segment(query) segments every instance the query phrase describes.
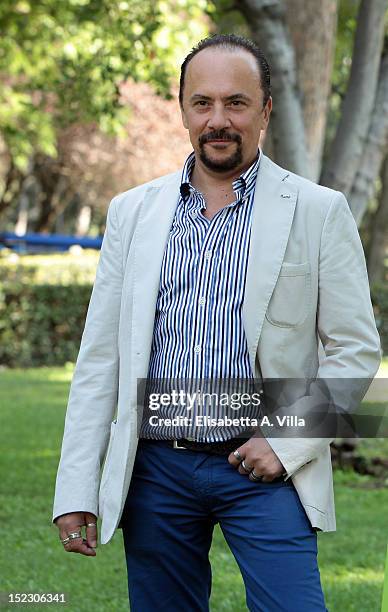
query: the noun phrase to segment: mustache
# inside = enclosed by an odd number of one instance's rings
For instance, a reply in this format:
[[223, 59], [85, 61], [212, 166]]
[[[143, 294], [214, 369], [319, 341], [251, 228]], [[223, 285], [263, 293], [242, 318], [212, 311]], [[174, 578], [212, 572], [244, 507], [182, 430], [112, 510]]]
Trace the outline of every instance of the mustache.
[[234, 141], [241, 145], [242, 140], [240, 134], [231, 134], [222, 130], [217, 130], [210, 132], [199, 137], [199, 144], [202, 145], [210, 141], [215, 140], [221, 140]]

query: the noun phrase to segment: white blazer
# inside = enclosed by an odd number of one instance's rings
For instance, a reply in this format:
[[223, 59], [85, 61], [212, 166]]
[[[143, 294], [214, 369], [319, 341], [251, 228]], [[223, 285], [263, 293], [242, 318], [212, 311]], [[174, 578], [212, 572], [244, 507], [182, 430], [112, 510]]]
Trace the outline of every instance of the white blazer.
[[[251, 365], [256, 376], [266, 378], [302, 378], [314, 376], [330, 379], [347, 378], [364, 379], [358, 393], [361, 400], [378, 369], [381, 359], [380, 342], [374, 319], [363, 250], [354, 219], [343, 194], [311, 182], [280, 167], [262, 154], [256, 185], [243, 315]], [[108, 208], [106, 229], [69, 396], [61, 455], [56, 483], [53, 517], [75, 511], [86, 511], [102, 517], [101, 542], [107, 544], [118, 527], [129, 487], [137, 445], [137, 379], [147, 377], [162, 259], [178, 200], [181, 175], [179, 171], [134, 188], [113, 198]], [[267, 439], [291, 478], [312, 526], [325, 531], [336, 529], [329, 438], [272, 438]], [[302, 398], [301, 409], [309, 412], [309, 398]]]

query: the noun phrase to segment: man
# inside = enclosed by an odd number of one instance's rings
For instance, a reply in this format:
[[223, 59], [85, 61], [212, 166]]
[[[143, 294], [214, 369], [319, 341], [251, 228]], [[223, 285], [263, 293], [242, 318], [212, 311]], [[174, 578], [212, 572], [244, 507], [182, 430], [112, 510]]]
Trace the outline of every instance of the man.
[[[159, 419], [138, 418], [138, 380], [182, 379], [263, 381], [259, 389], [265, 393], [265, 379], [360, 379], [360, 400], [380, 363], [380, 346], [374, 320], [363, 253], [356, 226], [344, 196], [284, 170], [263, 155], [258, 146], [261, 131], [267, 127], [272, 107], [268, 65], [261, 51], [249, 40], [231, 35], [204, 39], [187, 57], [181, 69], [180, 107], [194, 149], [181, 171], [140, 186], [114, 198], [109, 207], [103, 245], [69, 397], [61, 459], [58, 471], [54, 515], [65, 550], [94, 556], [97, 539], [96, 516], [102, 516], [102, 543], [108, 542], [119, 525], [123, 529], [131, 610], [207, 610], [212, 577], [208, 557], [214, 525], [218, 522], [243, 574], [249, 610], [316, 612], [326, 610], [317, 565], [317, 530], [335, 531], [335, 522], [329, 437], [270, 437], [248, 434], [246, 427], [180, 421], [174, 426], [166, 420], [188, 412], [172, 401], [160, 402]], [[308, 416], [319, 393], [315, 386], [308, 396], [291, 398], [300, 414]], [[206, 413], [197, 401], [190, 410], [193, 416]], [[220, 409], [210, 405], [210, 413], [220, 416]], [[241, 411], [252, 416], [250, 405]], [[318, 357], [319, 340], [324, 350]], [[100, 468], [106, 456], [101, 481]], [[80, 533], [86, 524], [86, 538]]]

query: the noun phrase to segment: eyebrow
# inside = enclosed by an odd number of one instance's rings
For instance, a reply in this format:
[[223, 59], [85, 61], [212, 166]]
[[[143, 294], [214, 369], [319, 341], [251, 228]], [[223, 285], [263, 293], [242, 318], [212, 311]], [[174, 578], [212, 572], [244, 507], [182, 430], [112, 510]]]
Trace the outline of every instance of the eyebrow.
[[[229, 96], [224, 97], [223, 100], [226, 101], [232, 101], [236, 99], [242, 99], [247, 101], [251, 101], [250, 97], [245, 94], [241, 93], [237, 93]], [[207, 100], [211, 100], [212, 98], [208, 96], [200, 94], [195, 94], [190, 97], [190, 101], [195, 101], [196, 99]]]

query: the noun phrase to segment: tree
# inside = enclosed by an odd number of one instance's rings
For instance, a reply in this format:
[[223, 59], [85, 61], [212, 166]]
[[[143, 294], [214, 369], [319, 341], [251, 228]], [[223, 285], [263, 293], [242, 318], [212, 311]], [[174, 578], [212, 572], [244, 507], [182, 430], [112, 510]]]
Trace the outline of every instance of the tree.
[[[240, 11], [249, 26], [250, 35], [264, 50], [270, 63], [273, 76], [273, 92], [275, 103], [271, 125], [271, 143], [276, 161], [296, 172], [312, 179], [319, 179], [319, 169], [322, 162], [321, 183], [343, 191], [347, 196], [359, 225], [367, 207], [371, 189], [375, 184], [387, 145], [388, 136], [386, 95], [388, 78], [385, 58], [384, 37], [386, 31], [385, 18], [387, 7], [387, 0], [360, 0], [350, 73], [340, 106], [334, 137], [323, 155], [323, 137], [329, 100], [334, 40], [336, 29], [336, 3], [331, 0], [312, 0], [307, 4], [295, 0], [288, 2], [277, 0], [236, 0], [232, 7]], [[363, 172], [369, 143], [378, 130], [379, 140], [374, 156], [375, 164], [368, 164], [368, 173]], [[361, 190], [364, 195], [361, 202]]]
[[388, 156], [387, 154], [381, 167], [381, 171], [380, 175], [381, 183], [377, 209], [371, 220], [370, 227], [370, 237], [368, 243], [368, 272], [371, 283], [384, 281], [384, 261], [388, 248]]
[[[42, 194], [40, 215], [36, 222], [37, 229], [48, 229], [59, 179], [66, 186], [61, 157], [57, 155], [59, 134], [71, 125], [91, 124], [110, 134], [124, 134], [123, 127], [128, 117], [128, 109], [123, 105], [120, 86], [129, 78], [151, 83], [158, 93], [168, 96], [171, 76], [183, 46], [204, 33], [203, 11], [205, 0], [157, 0], [130, 0], [119, 2], [102, 0], [3, 0], [0, 6], [0, 28], [2, 35], [0, 43], [0, 135], [5, 151], [2, 157], [6, 168], [0, 200], [0, 213], [23, 198], [26, 177], [34, 175]], [[178, 29], [183, 19], [190, 19], [193, 27], [191, 34], [183, 39]]]

